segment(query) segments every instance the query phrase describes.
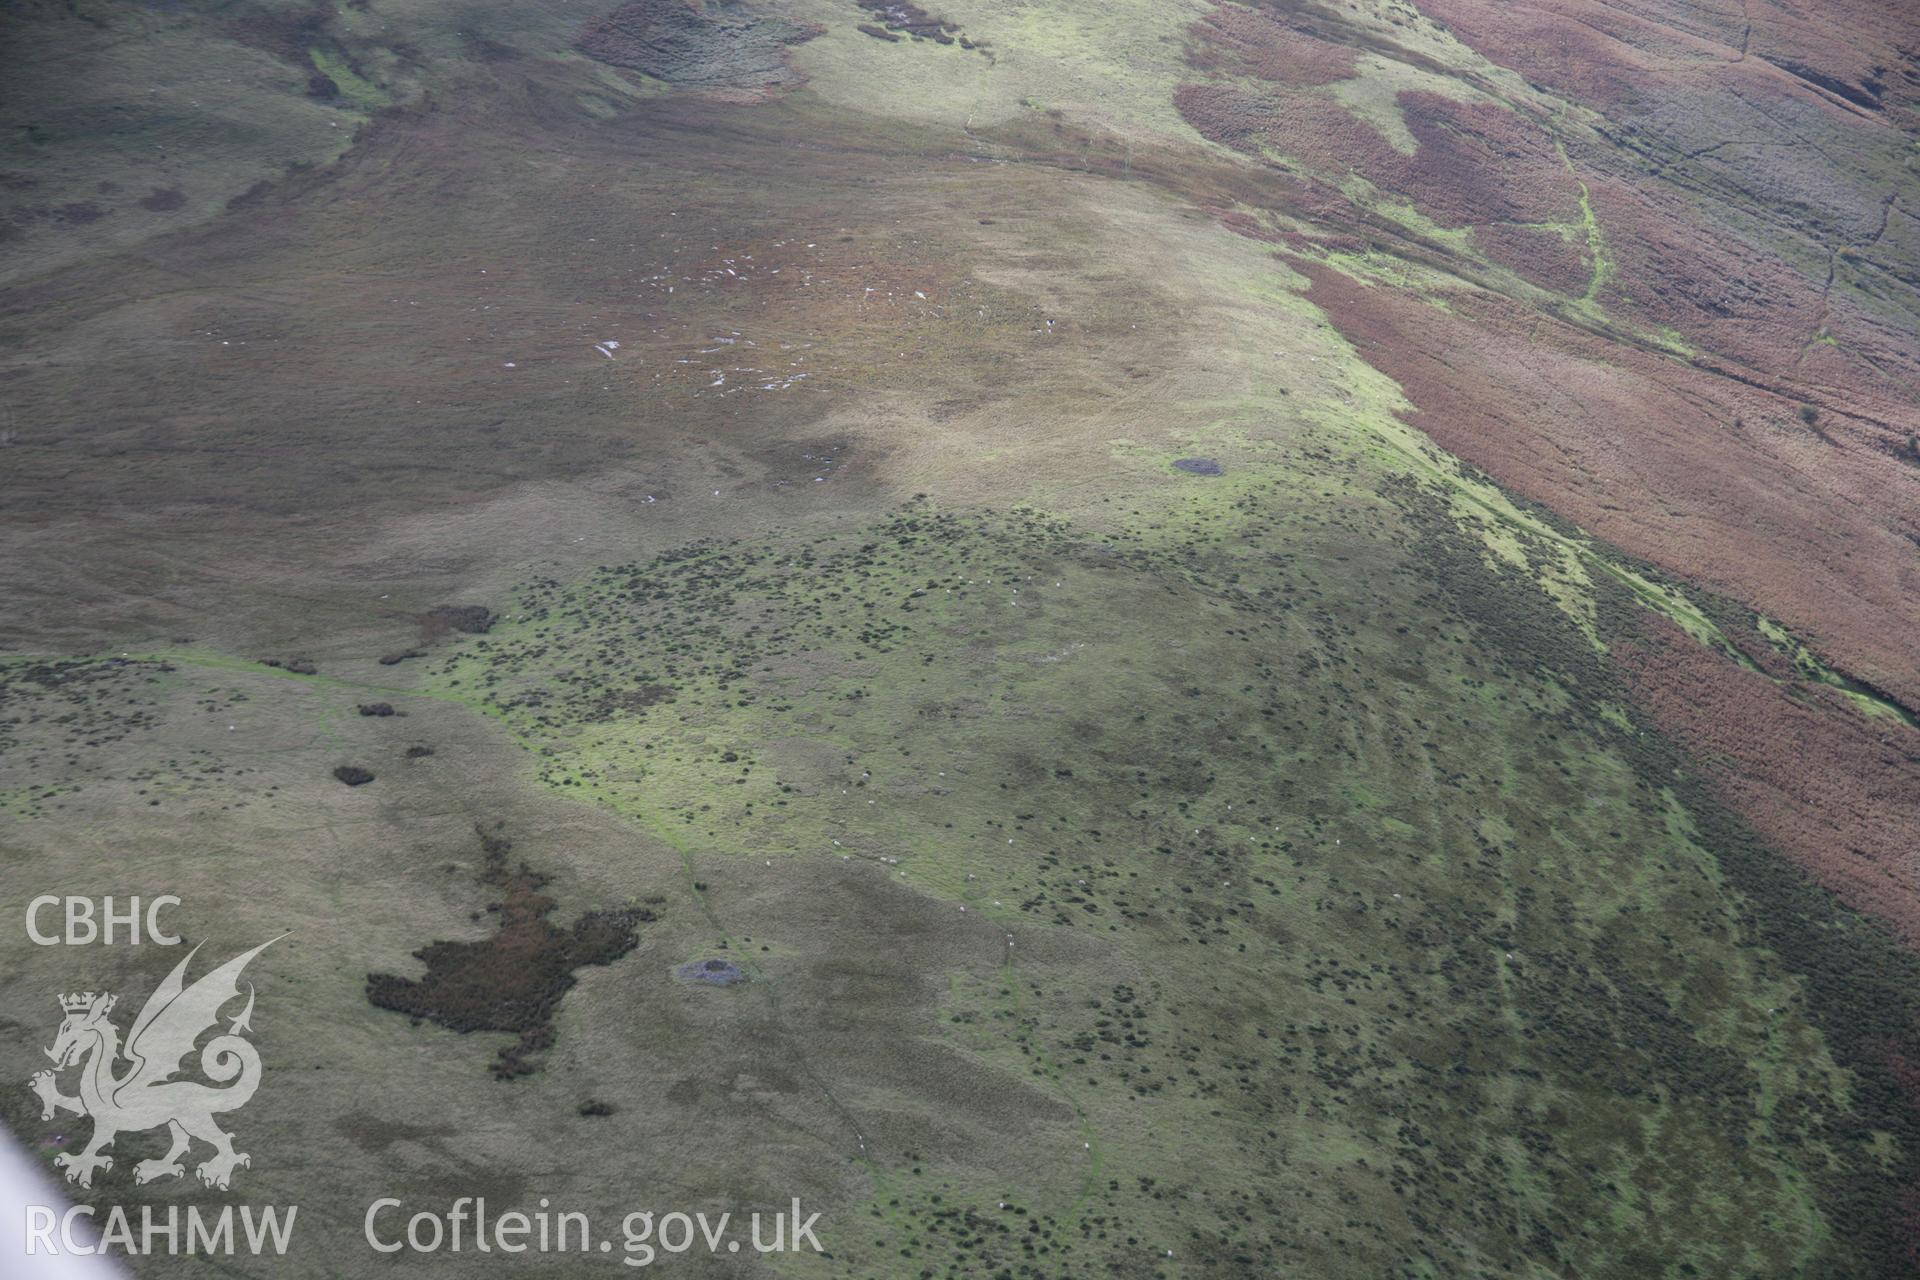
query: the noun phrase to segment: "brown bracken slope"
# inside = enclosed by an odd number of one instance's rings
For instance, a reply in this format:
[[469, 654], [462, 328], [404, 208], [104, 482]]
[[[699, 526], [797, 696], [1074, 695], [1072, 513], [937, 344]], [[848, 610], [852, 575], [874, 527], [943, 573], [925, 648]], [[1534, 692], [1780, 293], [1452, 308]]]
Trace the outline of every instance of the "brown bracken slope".
[[[1920, 818], [1910, 786], [1920, 749], [1911, 714], [1920, 702], [1920, 253], [1920, 24], [1898, 5], [1746, 2], [1426, 0], [1388, 20], [1296, 0], [1221, 6], [1189, 31], [1191, 76], [1175, 100], [1192, 126], [1264, 167], [1272, 185], [1210, 202], [1232, 227], [1271, 241], [1314, 282], [1311, 295], [1367, 359], [1403, 387], [1419, 429], [1502, 483], [1718, 604], [1756, 642], [1759, 670], [1660, 627], [1614, 655], [1647, 712], [1696, 752], [1735, 809], [1844, 898], [1920, 941]], [[1761, 617], [1781, 624], [1836, 677], [1896, 713], [1875, 717], [1789, 662], [1750, 629]], [[1421, 288], [1381, 287], [1384, 254], [1428, 269]]]

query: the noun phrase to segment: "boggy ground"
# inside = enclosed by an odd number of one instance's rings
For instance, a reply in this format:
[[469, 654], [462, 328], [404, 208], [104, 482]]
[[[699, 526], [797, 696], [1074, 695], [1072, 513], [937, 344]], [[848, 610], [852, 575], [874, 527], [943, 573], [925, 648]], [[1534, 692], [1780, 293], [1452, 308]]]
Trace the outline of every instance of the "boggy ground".
[[[354, 108], [341, 158], [248, 192], [251, 160], [208, 147], [205, 207], [148, 209], [162, 235], [33, 215], [7, 244], [6, 465], [5, 854], [22, 891], [181, 893], [189, 937], [232, 948], [293, 928], [259, 963], [264, 1092], [245, 1114], [249, 1198], [304, 1204], [296, 1274], [371, 1273], [359, 1218], [373, 1195], [749, 1209], [807, 1199], [833, 1256], [788, 1264], [819, 1275], [1900, 1274], [1916, 1248], [1915, 890], [1898, 865], [1913, 818], [1911, 343], [1900, 214], [1906, 93], [1890, 60], [1876, 90], [1809, 27], [1753, 16], [1763, 120], [1834, 131], [1835, 172], [1745, 161], [1767, 147], [1646, 161], [1647, 138], [1721, 129], [1669, 84], [1666, 63], [1622, 61], [1631, 96], [1555, 79], [1492, 9], [948, 5], [877, 40], [869, 6], [716, 5], [656, 32], [644, 4], [613, 20], [542, 6], [445, 14], [373, 5], [220, 28], [205, 57], [263, 59], [232, 91], [292, 112]], [[61, 954], [0, 936], [14, 970], [0, 1070], [28, 1072], [58, 989], [151, 983], [155, 953]], [[199, 15], [168, 11], [87, 55], [180, 67]], [[80, 123], [12, 166], [50, 183], [120, 164]], [[474, 990], [509, 951], [547, 978], [489, 1008]], [[49, 47], [97, 49], [84, 15], [13, 16]], [[49, 1154], [67, 1138], [19, 1093], [6, 1122]], [[778, 55], [702, 52], [715, 29], [777, 34]], [[675, 968], [730, 957], [746, 981], [690, 986]], [[1701, 284], [1757, 282], [1717, 320]], [[155, 1204], [182, 1192], [109, 1182], [102, 1194]]]

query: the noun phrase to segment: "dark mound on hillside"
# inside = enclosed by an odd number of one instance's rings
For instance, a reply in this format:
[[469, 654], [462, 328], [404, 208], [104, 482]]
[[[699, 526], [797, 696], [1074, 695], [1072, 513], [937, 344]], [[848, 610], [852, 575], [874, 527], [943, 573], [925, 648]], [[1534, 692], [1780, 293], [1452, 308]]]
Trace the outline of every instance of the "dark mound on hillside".
[[892, 42], [899, 42], [902, 33], [916, 40], [930, 40], [936, 43], [984, 51], [983, 42], [973, 41], [963, 34], [958, 24], [931, 14], [910, 0], [856, 0], [860, 7], [868, 11], [883, 25], [877, 27], [869, 23], [858, 23], [858, 29], [866, 34]]
[[655, 917], [645, 908], [585, 912], [566, 930], [547, 921], [556, 903], [540, 892], [549, 880], [522, 864], [516, 870], [506, 861], [512, 843], [499, 833], [479, 830], [485, 861], [478, 880], [501, 894], [487, 909], [499, 917], [495, 934], [480, 942], [436, 941], [413, 953], [428, 970], [418, 981], [378, 972], [367, 976], [366, 996], [376, 1007], [397, 1011], [459, 1031], [503, 1031], [519, 1033], [519, 1041], [500, 1052], [491, 1069], [501, 1080], [531, 1073], [537, 1066], [529, 1058], [553, 1044], [552, 1015], [575, 982], [574, 971], [586, 965], [607, 965], [632, 950], [637, 942], [636, 925]]
[[[441, 633], [450, 630], [470, 634], [484, 634], [488, 632], [496, 619], [494, 614], [482, 605], [438, 605], [429, 610], [425, 616], [425, 625], [430, 632]], [[396, 658], [396, 662], [410, 655], [403, 654]]]
[[688, 4], [685, 0], [635, 0], [586, 25], [575, 40], [575, 47], [589, 56], [613, 65], [637, 70], [676, 86], [706, 90], [741, 90], [757, 96], [797, 84], [800, 78], [786, 62], [786, 48], [820, 35], [820, 27], [747, 12], [746, 7], [730, 0]]

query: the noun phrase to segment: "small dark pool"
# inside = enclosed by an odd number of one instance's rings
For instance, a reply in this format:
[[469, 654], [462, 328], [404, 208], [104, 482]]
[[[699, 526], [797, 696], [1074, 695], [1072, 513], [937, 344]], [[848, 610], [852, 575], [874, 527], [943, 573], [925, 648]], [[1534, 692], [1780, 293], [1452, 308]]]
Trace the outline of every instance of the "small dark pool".
[[1196, 458], [1177, 459], [1173, 464], [1175, 469], [1197, 475], [1216, 476], [1223, 474], [1223, 468], [1217, 460], [1210, 458]]
[[676, 967], [673, 972], [675, 977], [684, 982], [704, 985], [729, 986], [744, 982], [746, 975], [732, 960], [714, 958], [710, 959], [689, 961]]

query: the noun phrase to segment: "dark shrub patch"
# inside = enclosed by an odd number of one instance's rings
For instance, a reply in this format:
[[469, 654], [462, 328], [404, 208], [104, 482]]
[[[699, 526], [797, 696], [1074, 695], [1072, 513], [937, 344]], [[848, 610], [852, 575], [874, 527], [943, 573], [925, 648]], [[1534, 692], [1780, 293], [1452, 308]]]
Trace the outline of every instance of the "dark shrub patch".
[[509, 1079], [538, 1069], [531, 1057], [553, 1043], [552, 1015], [574, 982], [574, 970], [587, 965], [606, 965], [626, 954], [637, 944], [636, 926], [655, 917], [644, 908], [586, 912], [568, 929], [556, 928], [547, 918], [556, 904], [541, 892], [548, 878], [507, 860], [512, 842], [492, 831], [478, 830], [485, 861], [478, 880], [501, 895], [487, 910], [499, 916], [495, 935], [481, 942], [436, 941], [414, 953], [428, 968], [419, 981], [388, 974], [369, 974], [365, 993], [372, 1004], [460, 1031], [503, 1031], [519, 1033], [519, 1041], [501, 1051], [492, 1068], [497, 1078]]
[[439, 634], [449, 630], [470, 634], [483, 634], [489, 631], [495, 620], [495, 615], [486, 607], [478, 605], [439, 605], [429, 610], [425, 616], [425, 626], [430, 633]]

